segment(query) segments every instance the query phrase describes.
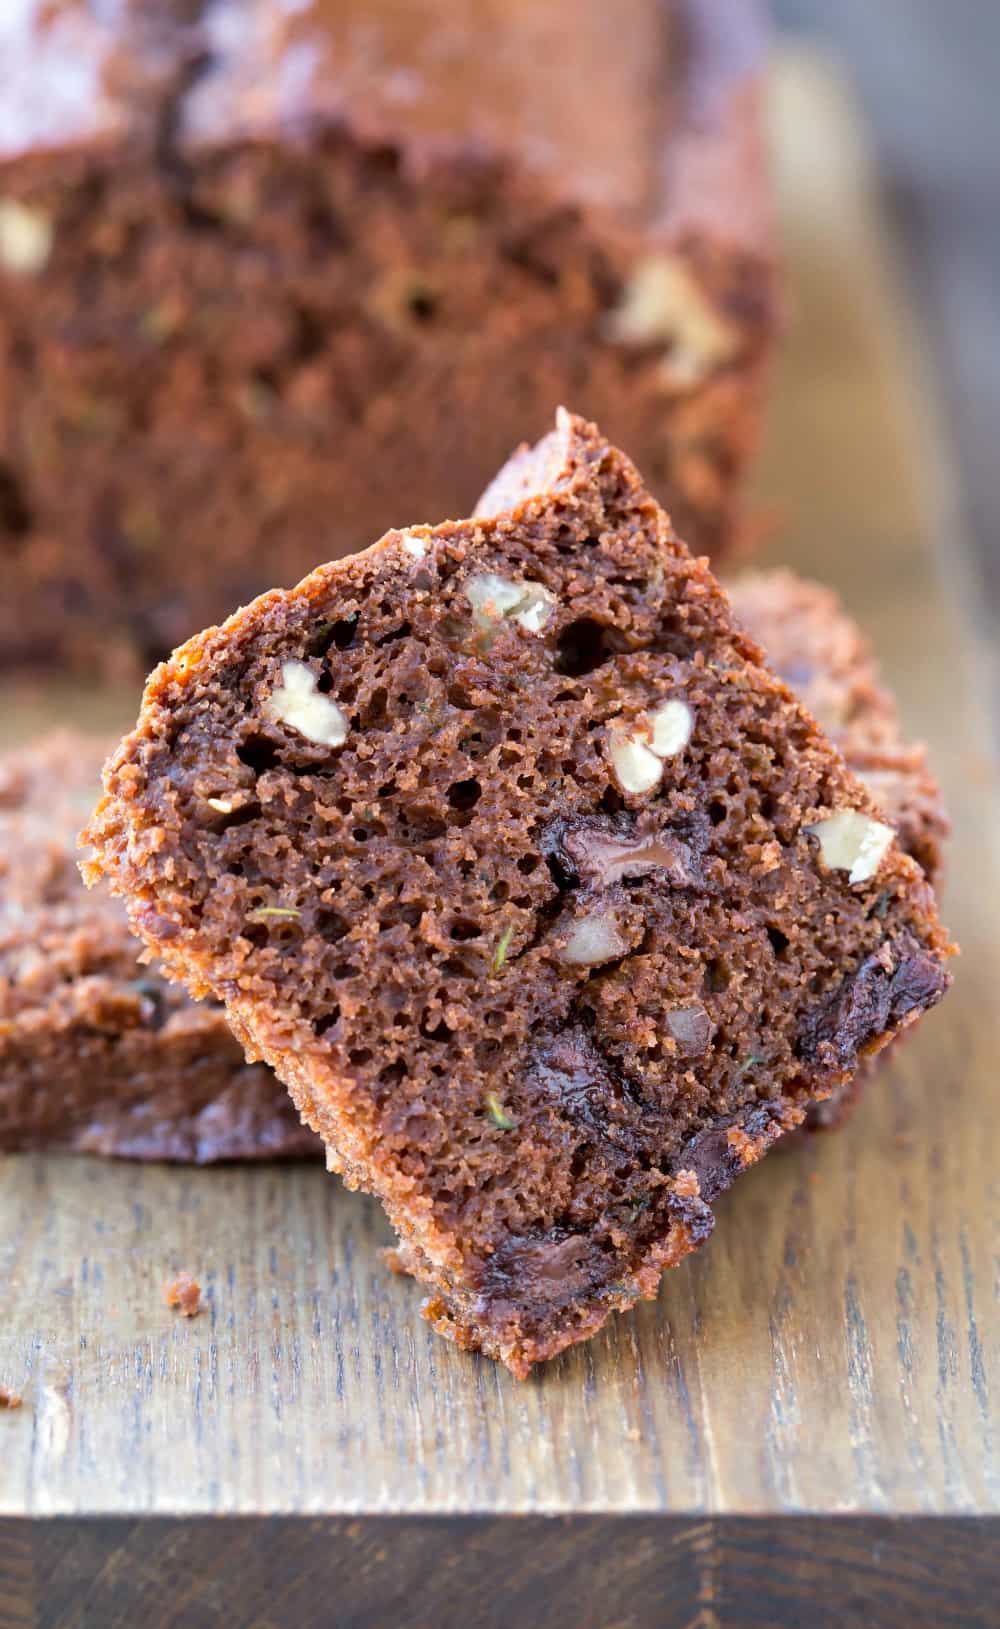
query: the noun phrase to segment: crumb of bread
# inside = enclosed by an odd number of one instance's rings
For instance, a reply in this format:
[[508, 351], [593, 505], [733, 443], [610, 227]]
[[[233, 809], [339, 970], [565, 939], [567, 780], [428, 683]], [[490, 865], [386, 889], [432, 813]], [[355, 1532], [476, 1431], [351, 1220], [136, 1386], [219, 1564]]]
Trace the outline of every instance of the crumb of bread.
[[201, 1300], [201, 1287], [188, 1271], [180, 1271], [164, 1287], [164, 1299], [167, 1306], [177, 1308], [182, 1316], [190, 1318], [196, 1316], [205, 1309]]

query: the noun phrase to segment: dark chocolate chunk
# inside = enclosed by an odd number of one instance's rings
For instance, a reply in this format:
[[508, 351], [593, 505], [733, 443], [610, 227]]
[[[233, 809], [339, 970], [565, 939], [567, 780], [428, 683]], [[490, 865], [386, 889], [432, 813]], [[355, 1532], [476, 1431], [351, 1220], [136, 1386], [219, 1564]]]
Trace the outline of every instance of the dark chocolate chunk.
[[557, 1102], [571, 1120], [599, 1135], [608, 1135], [612, 1123], [636, 1125], [642, 1106], [635, 1089], [596, 1047], [582, 1024], [572, 1024], [557, 1035], [538, 1042], [528, 1065], [528, 1081]]
[[623, 813], [609, 816], [599, 815], [558, 819], [544, 831], [540, 842], [543, 850], [566, 881], [599, 891], [627, 878], [637, 878], [661, 871], [666, 882], [679, 887], [698, 887], [704, 883], [691, 842], [669, 829], [638, 830], [634, 816]]
[[860, 1051], [872, 1040], [879, 1037], [915, 1011], [932, 1007], [943, 995], [948, 981], [941, 965], [925, 953], [909, 933], [887, 941], [864, 961], [804, 1022], [798, 1046], [799, 1055], [808, 1062], [826, 1062], [841, 1070], [854, 1070]]

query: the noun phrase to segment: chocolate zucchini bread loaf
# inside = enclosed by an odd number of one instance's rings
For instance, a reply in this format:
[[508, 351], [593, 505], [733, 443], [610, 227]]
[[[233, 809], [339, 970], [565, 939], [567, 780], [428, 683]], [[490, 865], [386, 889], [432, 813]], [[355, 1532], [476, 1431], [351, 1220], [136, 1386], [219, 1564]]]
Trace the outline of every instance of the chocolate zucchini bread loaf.
[[493, 489], [495, 514], [390, 534], [362, 555], [318, 568], [292, 591], [274, 591], [183, 646], [150, 677], [137, 726], [106, 767], [104, 796], [84, 837], [95, 846], [87, 880], [108, 876], [143, 940], [194, 993], [222, 1000], [237, 1035], [274, 1066], [347, 1182], [376, 1192], [401, 1236], [401, 1262], [433, 1288], [426, 1311], [443, 1334], [502, 1359], [516, 1374], [598, 1329], [611, 1312], [654, 1292], [661, 1273], [709, 1236], [717, 1195], [900, 1029], [944, 994], [949, 948], [928, 884], [840, 756], [734, 623], [724, 593], [675, 536], [631, 464], [590, 425], [561, 413], [554, 434], [518, 457]]
[[0, 760], [0, 1154], [41, 1148], [197, 1162], [314, 1153], [317, 1143], [267, 1069], [247, 1064], [217, 1005], [199, 1006], [138, 962], [139, 949], [119, 904], [105, 894], [87, 895], [77, 869], [76, 835], [99, 786], [104, 744], [66, 733]]
[[400, 516], [463, 515], [519, 436], [544, 432], [560, 399], [572, 397], [639, 455], [656, 491], [698, 549], [721, 554], [731, 536], [739, 481], [752, 440], [774, 300], [757, 110], [762, 48], [758, 0], [508, 1], [384, 0], [9, 0], [0, 10], [0, 576], [0, 662], [144, 673], [177, 642], [274, 583], [292, 583], [316, 562], [364, 546]]

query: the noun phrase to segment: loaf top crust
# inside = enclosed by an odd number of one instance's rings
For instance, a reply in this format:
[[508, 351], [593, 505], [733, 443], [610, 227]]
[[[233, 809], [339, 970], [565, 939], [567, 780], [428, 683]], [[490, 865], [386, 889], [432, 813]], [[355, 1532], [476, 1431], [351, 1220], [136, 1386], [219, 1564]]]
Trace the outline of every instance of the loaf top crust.
[[244, 140], [306, 140], [316, 124], [347, 124], [361, 139], [399, 145], [409, 164], [505, 162], [546, 179], [555, 196], [597, 207], [630, 223], [708, 229], [738, 243], [760, 244], [766, 231], [757, 101], [765, 35], [758, 0], [628, 0], [618, 5], [586, 0], [570, 8], [558, 0], [175, 0], [8, 0], [0, 17], [0, 161], [89, 145], [114, 148], [123, 159], [182, 169], [202, 148]]

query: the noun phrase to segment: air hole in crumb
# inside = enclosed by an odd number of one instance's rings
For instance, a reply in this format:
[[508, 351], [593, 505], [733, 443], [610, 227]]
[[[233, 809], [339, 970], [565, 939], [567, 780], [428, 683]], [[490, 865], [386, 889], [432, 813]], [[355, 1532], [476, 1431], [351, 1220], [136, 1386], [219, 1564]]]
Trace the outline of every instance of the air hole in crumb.
[[22, 537], [31, 530], [33, 522], [32, 512], [21, 484], [14, 472], [6, 463], [0, 462], [0, 535], [5, 534], [14, 537]]
[[505, 881], [499, 880], [490, 890], [490, 898], [497, 903], [505, 903], [509, 896], [509, 886]]
[[724, 822], [728, 814], [728, 806], [720, 800], [712, 800], [708, 806], [708, 811], [709, 817], [713, 826], [718, 826]]
[[315, 921], [317, 930], [321, 936], [330, 942], [335, 943], [345, 937], [349, 930], [349, 922], [337, 911], [322, 909], [316, 913]]
[[223, 232], [226, 224], [221, 214], [199, 203], [195, 199], [188, 197], [183, 200], [182, 211], [186, 225], [193, 231], [208, 233]]
[[787, 951], [790, 942], [787, 936], [780, 930], [772, 926], [769, 926], [765, 929], [776, 959], [782, 959]]
[[257, 735], [249, 735], [237, 748], [237, 755], [241, 762], [259, 775], [276, 767], [280, 761], [278, 750], [273, 742], [265, 736]]
[[410, 290], [406, 297], [406, 304], [411, 316], [419, 323], [430, 323], [438, 313], [439, 303], [437, 297], [428, 289], [422, 285]]
[[600, 800], [600, 807], [605, 813], [614, 814], [620, 813], [624, 806], [623, 800], [615, 787], [609, 785], [605, 789]]
[[348, 1053], [350, 1063], [356, 1067], [362, 1067], [369, 1063], [373, 1055], [370, 1049], [366, 1048], [353, 1049]]
[[335, 965], [331, 970], [331, 977], [336, 981], [342, 981], [356, 977], [359, 975], [360, 970], [358, 966], [349, 962], [343, 962]]
[[407, 1072], [406, 1064], [401, 1060], [397, 1060], [383, 1067], [378, 1078], [381, 1084], [389, 1086], [395, 1086], [401, 1083], [406, 1076]]
[[450, 930], [450, 938], [459, 941], [467, 941], [481, 937], [481, 928], [479, 924], [469, 919], [459, 918], [454, 921]]
[[474, 778], [470, 778], [452, 783], [448, 792], [448, 800], [451, 807], [460, 810], [468, 810], [475, 806], [481, 795], [482, 788], [478, 780]]
[[726, 963], [721, 959], [716, 958], [708, 962], [705, 969], [704, 980], [706, 989], [712, 993], [722, 993], [728, 989], [730, 982], [730, 972]]
[[567, 676], [578, 677], [588, 673], [607, 662], [620, 648], [620, 637], [615, 629], [592, 618], [581, 618], [568, 625], [559, 636], [555, 664], [556, 671]]
[[433, 1028], [428, 1028], [428, 1016], [426, 1012], [420, 1026], [420, 1032], [426, 1039], [441, 1042], [446, 1042], [452, 1038], [454, 1033], [442, 1018]]
[[389, 644], [409, 637], [412, 631], [411, 623], [405, 621], [378, 638], [375, 643], [378, 648]]
[[689, 635], [664, 626], [657, 633], [651, 648], [657, 653], [671, 655], [683, 661], [689, 661], [693, 658], [696, 646], [694, 641]]
[[387, 717], [387, 710], [388, 694], [385, 688], [380, 686], [373, 691], [365, 711], [365, 723], [370, 726], [380, 723]]
[[241, 826], [253, 821], [259, 817], [261, 812], [260, 804], [255, 801], [250, 802], [226, 815], [218, 815], [212, 823], [212, 827], [219, 835], [233, 828]]
[[522, 856], [517, 862], [517, 867], [520, 872], [525, 875], [530, 875], [536, 870], [540, 862], [540, 857], [536, 854], [529, 853]]
[[354, 641], [359, 621], [358, 612], [348, 617], [319, 623], [306, 652], [312, 656], [325, 656], [332, 645], [341, 651], [350, 647]]
[[338, 1023], [341, 1015], [340, 1006], [336, 1005], [313, 1023], [314, 1033], [319, 1037], [325, 1034]]

